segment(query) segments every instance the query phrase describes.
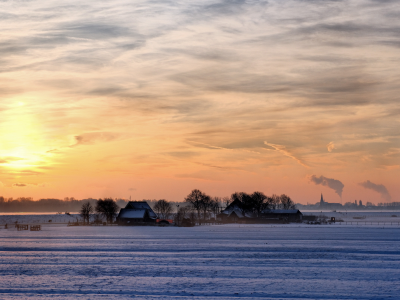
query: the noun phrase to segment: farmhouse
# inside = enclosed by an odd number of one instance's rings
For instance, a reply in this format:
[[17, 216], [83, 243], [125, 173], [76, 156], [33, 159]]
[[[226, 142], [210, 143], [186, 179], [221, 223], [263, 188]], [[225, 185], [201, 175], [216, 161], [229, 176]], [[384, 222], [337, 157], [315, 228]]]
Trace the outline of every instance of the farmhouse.
[[121, 209], [117, 218], [117, 223], [120, 225], [138, 225], [138, 223], [156, 223], [157, 216], [148, 204], [147, 202], [143, 201], [129, 201], [125, 208]]
[[255, 213], [249, 212], [245, 212], [242, 205], [241, 201], [235, 200], [229, 205], [219, 214], [217, 216], [218, 220], [224, 223], [271, 223], [294, 222], [302, 222], [302, 214], [299, 210], [295, 209], [278, 209], [274, 210], [268, 209], [263, 210], [259, 215]]
[[230, 223], [235, 223], [243, 221], [247, 219], [252, 219], [254, 215], [248, 212], [243, 212], [242, 205], [242, 203], [237, 199], [236, 199], [224, 209], [221, 213], [217, 215], [217, 219], [218, 219], [223, 222]]

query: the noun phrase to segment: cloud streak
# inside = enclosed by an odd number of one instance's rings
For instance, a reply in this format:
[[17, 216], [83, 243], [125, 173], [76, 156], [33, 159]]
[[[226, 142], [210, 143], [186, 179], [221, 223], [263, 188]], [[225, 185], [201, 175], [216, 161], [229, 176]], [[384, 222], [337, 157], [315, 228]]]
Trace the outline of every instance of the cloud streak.
[[298, 163], [303, 166], [308, 168], [309, 166], [303, 162], [304, 161], [300, 158], [291, 153], [291, 151], [287, 150], [285, 146], [269, 143], [265, 141], [264, 144], [271, 147], [277, 151], [290, 158], [295, 160]]
[[[127, 182], [141, 182], [141, 177], [171, 180], [166, 189], [174, 187], [174, 197], [181, 198], [186, 187], [180, 184], [175, 175], [206, 179], [213, 172], [225, 172], [226, 186], [250, 186], [274, 170], [273, 186], [281, 186], [289, 178], [297, 188], [292, 196], [302, 200], [311, 186], [302, 186], [304, 167], [312, 170], [311, 174], [329, 174], [340, 177], [343, 182], [375, 177], [377, 172], [382, 183], [397, 197], [394, 178], [400, 177], [398, 166], [399, 133], [398, 126], [400, 81], [400, 69], [396, 66], [400, 58], [400, 8], [397, 1], [358, 0], [336, 1], [250, 0], [136, 1], [135, 5], [121, 0], [83, 2], [72, 0], [65, 4], [48, 0], [24, 2], [23, 7], [11, 1], [2, 1], [0, 25], [3, 30], [0, 39], [0, 169], [0, 180], [9, 187], [16, 182], [30, 182], [29, 176], [39, 176], [53, 187], [56, 194], [73, 190], [82, 196], [89, 180], [102, 182], [98, 186], [108, 186], [107, 172], [112, 169], [116, 190], [127, 192], [130, 187]], [[145, 198], [156, 193], [149, 183], [136, 192]], [[352, 197], [360, 190], [346, 185], [346, 194]], [[86, 196], [104, 196], [97, 190], [89, 190]], [[204, 188], [224, 193], [217, 187], [204, 184]], [[79, 168], [85, 171], [85, 179], [81, 178]]]
[[85, 133], [78, 135], [74, 137], [76, 142], [76, 143], [70, 146], [70, 147], [74, 147], [82, 145], [89, 145], [100, 142], [108, 142], [116, 139], [118, 136], [117, 134], [108, 132], [88, 132], [90, 133]]

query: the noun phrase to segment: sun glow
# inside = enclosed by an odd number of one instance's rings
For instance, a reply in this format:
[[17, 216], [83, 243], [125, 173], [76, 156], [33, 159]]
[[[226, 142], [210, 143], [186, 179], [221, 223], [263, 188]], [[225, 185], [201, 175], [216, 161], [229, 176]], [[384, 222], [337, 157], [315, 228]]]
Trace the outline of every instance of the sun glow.
[[2, 165], [6, 167], [13, 168], [25, 168], [38, 166], [42, 160], [41, 156], [36, 154], [29, 150], [23, 147], [19, 147], [19, 148], [14, 149], [11, 151], [7, 152], [7, 154], [2, 156], [3, 158], [4, 163]]
[[42, 137], [43, 135], [40, 121], [38, 118], [24, 102], [18, 101], [16, 106], [14, 108], [7, 111], [4, 117], [3, 122], [0, 126], [0, 132], [2, 139], [2, 146], [0, 150], [0, 158], [1, 166], [9, 168], [30, 168], [39, 166], [47, 163], [45, 158], [42, 153], [46, 152], [46, 146]]

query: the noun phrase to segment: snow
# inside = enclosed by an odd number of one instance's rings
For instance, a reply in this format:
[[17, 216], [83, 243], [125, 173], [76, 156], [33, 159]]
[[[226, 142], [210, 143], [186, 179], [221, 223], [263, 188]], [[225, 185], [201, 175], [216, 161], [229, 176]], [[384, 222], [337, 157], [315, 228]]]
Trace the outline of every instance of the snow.
[[126, 209], [134, 209], [136, 210], [147, 209], [150, 217], [153, 218], [157, 218], [157, 216], [155, 213], [146, 201], [130, 201], [125, 208]]
[[145, 226], [141, 227], [105, 226], [70, 227], [59, 224], [45, 224], [40, 232], [18, 231], [14, 228], [0, 230], [0, 299], [78, 299], [124, 299], [134, 297], [140, 299], [284, 299], [397, 299], [400, 291], [400, 225], [314, 225], [298, 224], [246, 225], [233, 224], [227, 225], [199, 226], [189, 228]]
[[56, 223], [61, 223], [66, 224], [69, 222], [76, 222], [78, 217], [79, 220], [81, 217], [77, 214], [72, 214], [68, 215], [64, 214], [53, 214], [49, 213], [41, 214], [34, 214], [29, 213], [25, 214], [17, 214], [13, 215], [9, 214], [0, 215], [0, 224], [2, 225], [6, 224], [11, 224], [17, 222], [21, 224], [33, 224]]
[[314, 215], [318, 216], [322, 215], [329, 218], [334, 217], [338, 220], [343, 220], [344, 222], [348, 222], [371, 223], [383, 222], [388, 223], [400, 223], [400, 211], [393, 211], [385, 211], [381, 212], [373, 211], [340, 211], [336, 212], [330, 211], [302, 211], [303, 215]]
[[146, 209], [138, 210], [131, 210], [126, 209], [122, 210], [119, 216], [119, 218], [144, 218], [145, 212], [146, 214]]

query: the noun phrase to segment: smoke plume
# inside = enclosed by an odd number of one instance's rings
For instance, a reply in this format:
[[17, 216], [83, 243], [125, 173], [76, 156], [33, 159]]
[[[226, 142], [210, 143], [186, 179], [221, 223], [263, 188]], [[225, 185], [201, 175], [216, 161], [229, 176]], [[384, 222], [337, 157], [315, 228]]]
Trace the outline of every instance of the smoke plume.
[[391, 197], [387, 189], [384, 185], [380, 184], [376, 184], [368, 180], [366, 181], [358, 184], [367, 189], [369, 189], [379, 193], [384, 200], [389, 201], [391, 200]]
[[312, 175], [310, 178], [310, 182], [311, 181], [317, 185], [321, 185], [326, 186], [332, 189], [341, 197], [342, 197], [342, 193], [344, 186], [344, 184], [340, 181], [335, 179], [329, 178], [323, 176], [317, 177], [316, 175]]

